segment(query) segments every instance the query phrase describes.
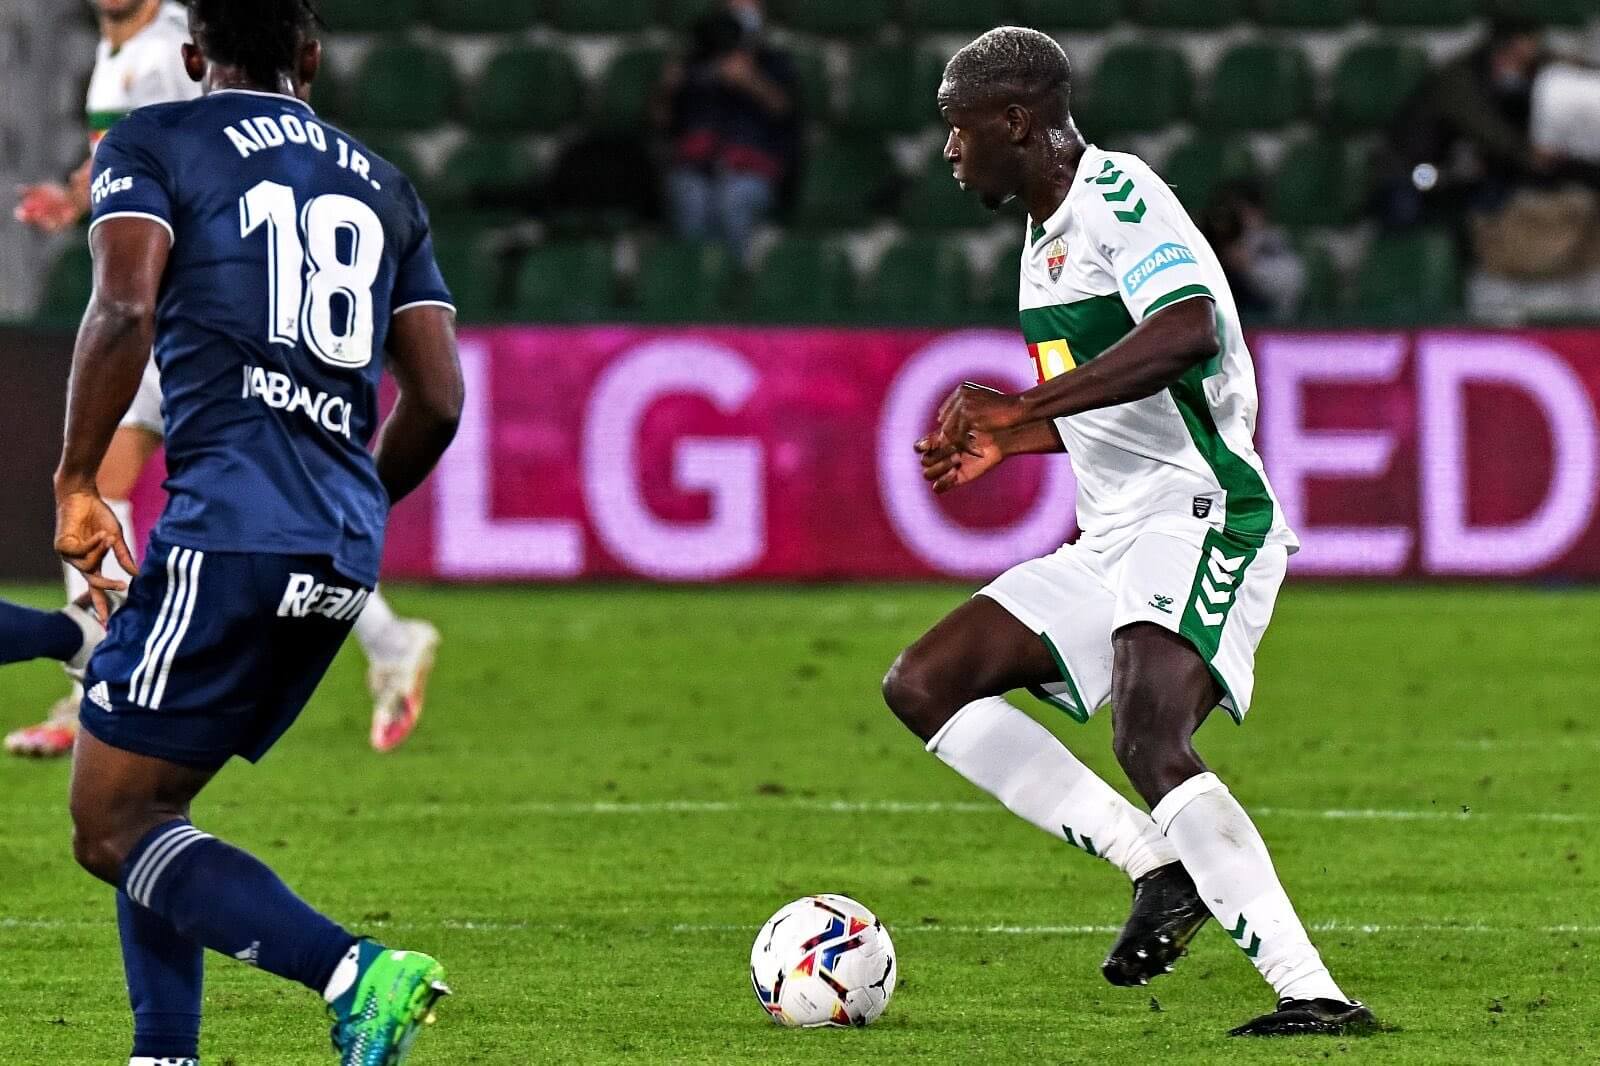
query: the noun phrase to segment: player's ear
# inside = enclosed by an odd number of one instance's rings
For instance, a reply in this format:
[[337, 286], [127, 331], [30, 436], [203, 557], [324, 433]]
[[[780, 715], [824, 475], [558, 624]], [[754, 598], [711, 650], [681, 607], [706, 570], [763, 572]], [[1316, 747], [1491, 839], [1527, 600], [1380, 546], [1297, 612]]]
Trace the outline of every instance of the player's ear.
[[1032, 123], [1032, 116], [1028, 109], [1016, 104], [1012, 104], [1005, 109], [1005, 118], [1008, 128], [1008, 141], [1013, 144], [1020, 144], [1026, 140], [1031, 129]]
[[308, 39], [302, 42], [297, 60], [296, 78], [297, 94], [302, 100], [309, 100], [312, 85], [320, 69], [322, 54], [322, 47], [320, 41], [315, 39]]
[[194, 82], [198, 83], [202, 81], [205, 73], [206, 63], [204, 56], [199, 47], [191, 42], [187, 42], [182, 45], [182, 59], [187, 76]]

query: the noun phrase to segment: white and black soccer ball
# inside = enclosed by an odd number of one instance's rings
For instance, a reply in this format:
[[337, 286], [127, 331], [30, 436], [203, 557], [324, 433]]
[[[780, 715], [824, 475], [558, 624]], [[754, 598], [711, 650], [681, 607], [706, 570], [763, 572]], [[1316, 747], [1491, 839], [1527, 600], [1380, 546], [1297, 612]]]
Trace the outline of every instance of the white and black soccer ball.
[[774, 1022], [784, 1027], [866, 1026], [882, 1015], [894, 991], [898, 974], [896, 955], [888, 931], [868, 908], [848, 897], [833, 893], [805, 897], [781, 908], [762, 926], [751, 951], [751, 979], [758, 1000]]

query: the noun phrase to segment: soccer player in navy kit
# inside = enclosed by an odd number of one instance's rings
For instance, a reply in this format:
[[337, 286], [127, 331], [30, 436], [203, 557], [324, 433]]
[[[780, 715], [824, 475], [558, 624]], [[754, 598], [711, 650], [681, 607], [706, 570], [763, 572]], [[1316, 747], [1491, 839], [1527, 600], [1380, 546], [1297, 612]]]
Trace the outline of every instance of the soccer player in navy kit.
[[[185, 66], [206, 93], [198, 100], [143, 108], [124, 118], [98, 147], [91, 182], [95, 290], [75, 347], [65, 446], [56, 476], [58, 552], [87, 576], [101, 618], [118, 583], [99, 572], [108, 553], [134, 568], [121, 527], [98, 493], [94, 474], [154, 346], [167, 403], [168, 500], [145, 563], [88, 667], [71, 791], [75, 857], [87, 871], [118, 888], [118, 919], [135, 1022], [133, 1064], [190, 1063], [197, 1059], [204, 947], [308, 985], [327, 999], [343, 1064], [398, 1064], [445, 987], [436, 960], [358, 938], [299, 899], [262, 862], [193, 826], [189, 803], [232, 756], [258, 760], [290, 725], [324, 674], [376, 581], [388, 507], [423, 481], [453, 436], [463, 398], [450, 297], [435, 263], [424, 209], [407, 179], [301, 102], [321, 60], [308, 0], [192, 0]], [[398, 401], [370, 455], [384, 355], [401, 388]]]

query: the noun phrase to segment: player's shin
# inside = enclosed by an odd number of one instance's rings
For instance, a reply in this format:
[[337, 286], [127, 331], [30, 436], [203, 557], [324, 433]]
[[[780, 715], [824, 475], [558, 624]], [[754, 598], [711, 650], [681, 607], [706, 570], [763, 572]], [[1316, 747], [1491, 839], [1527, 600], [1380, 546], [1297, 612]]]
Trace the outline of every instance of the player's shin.
[[975, 701], [960, 709], [927, 744], [928, 750], [1019, 816], [1048, 833], [1112, 863], [1135, 880], [1160, 867], [1178, 861], [1177, 852], [1149, 818], [1083, 764], [1043, 726], [998, 696]]
[[1327, 999], [1347, 1001], [1311, 941], [1278, 878], [1262, 837], [1240, 804], [1215, 774], [1206, 772], [1184, 781], [1157, 804], [1151, 817], [1174, 846], [1212, 913], [1282, 999]]
[[134, 903], [124, 892], [117, 893], [117, 913], [127, 987], [134, 1018], [133, 1057], [135, 1061], [174, 1062], [197, 1058], [201, 1020], [203, 974], [203, 947], [180, 933], [170, 922], [150, 910]]
[[164, 823], [147, 833], [124, 860], [119, 887], [136, 903], [157, 913], [183, 934], [206, 947], [322, 992], [340, 961], [357, 938], [298, 898], [271, 870], [254, 857], [203, 832], [181, 819]]

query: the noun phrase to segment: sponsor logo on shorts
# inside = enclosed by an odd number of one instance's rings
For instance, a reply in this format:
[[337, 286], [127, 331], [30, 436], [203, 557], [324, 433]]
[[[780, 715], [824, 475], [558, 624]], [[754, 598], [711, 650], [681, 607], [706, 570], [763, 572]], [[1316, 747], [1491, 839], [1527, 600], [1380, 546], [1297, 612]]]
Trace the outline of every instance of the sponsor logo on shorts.
[[1196, 256], [1188, 247], [1170, 242], [1158, 247], [1124, 275], [1122, 282], [1124, 291], [1129, 297], [1135, 294], [1155, 275], [1174, 266], [1197, 263]]
[[1171, 596], [1158, 595], [1153, 596], [1149, 602], [1150, 606], [1159, 611], [1169, 614], [1173, 613], [1172, 608], [1175, 598]]
[[102, 680], [88, 690], [86, 697], [90, 702], [101, 709], [109, 712], [113, 710], [107, 682]]
[[358, 616], [370, 594], [366, 588], [352, 588], [325, 584], [309, 574], [294, 573], [290, 576], [276, 613], [278, 617], [304, 618], [315, 615], [333, 620], [352, 620]]

